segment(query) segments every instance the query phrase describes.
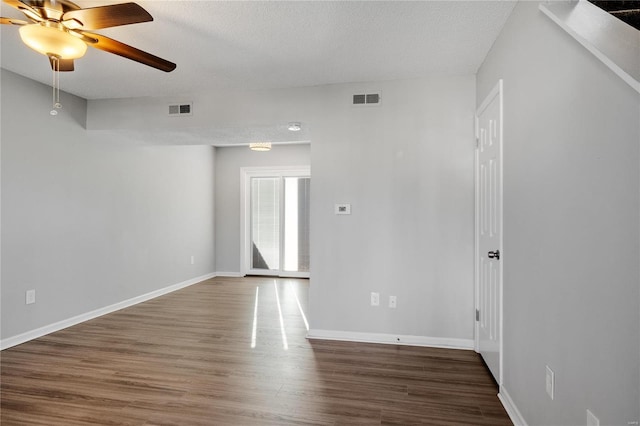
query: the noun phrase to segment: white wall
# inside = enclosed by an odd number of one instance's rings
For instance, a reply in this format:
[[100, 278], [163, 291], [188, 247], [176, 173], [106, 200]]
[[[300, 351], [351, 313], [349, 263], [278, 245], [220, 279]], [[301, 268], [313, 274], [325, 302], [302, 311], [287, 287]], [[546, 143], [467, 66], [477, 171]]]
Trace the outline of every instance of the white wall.
[[[400, 81], [327, 86], [323, 90], [323, 108], [313, 123], [312, 147], [311, 254], [310, 324], [312, 335], [319, 330], [461, 339], [473, 339], [473, 239], [474, 209], [473, 180], [475, 76], [459, 76]], [[369, 93], [380, 90], [382, 101], [378, 107], [354, 107], [349, 104], [353, 93]], [[351, 216], [334, 216], [334, 203], [352, 203]], [[380, 292], [382, 306], [370, 307], [370, 292]], [[397, 309], [388, 308], [389, 295], [397, 295]]]
[[[174, 284], [215, 271], [213, 235], [214, 229], [214, 152], [211, 146], [133, 146], [114, 140], [98, 140], [84, 129], [86, 100], [62, 93], [64, 108], [57, 117], [49, 116], [51, 89], [2, 69], [2, 156], [1, 160], [2, 228], [2, 339], [7, 338]], [[37, 303], [25, 306], [25, 292], [36, 288]], [[195, 255], [195, 265], [190, 264], [190, 255]]]
[[[187, 94], [180, 100], [168, 97], [88, 100], [87, 129], [104, 132], [116, 132], [122, 137], [135, 140], [146, 139], [168, 144], [201, 144], [223, 146], [238, 144], [246, 144], [251, 141], [296, 142], [309, 142], [309, 134], [312, 112], [319, 105], [317, 99], [320, 88], [285, 89], [254, 91], [214, 92], [203, 90], [197, 93]], [[188, 101], [193, 102], [193, 114], [189, 116], [169, 117], [167, 113], [169, 104]], [[302, 122], [302, 130], [298, 132], [288, 131], [288, 122]]]
[[[312, 331], [371, 333], [451, 339], [450, 344], [470, 346], [473, 335], [473, 117], [475, 109], [475, 76], [454, 76], [400, 81], [361, 83], [253, 92], [229, 93], [202, 92], [190, 97], [194, 102], [194, 116], [184, 121], [167, 119], [161, 112], [168, 99], [114, 100], [89, 101], [88, 127], [130, 135], [152, 132], [156, 128], [171, 134], [195, 132], [198, 136], [189, 143], [205, 143], [219, 129], [262, 129], [301, 120], [311, 142], [312, 197], [311, 204], [311, 282], [310, 302]], [[218, 221], [218, 272], [233, 272], [237, 266], [237, 239], [233, 228], [227, 237]], [[378, 107], [352, 107], [352, 94], [380, 91], [383, 100]], [[334, 203], [352, 203], [353, 215], [337, 217], [333, 213]], [[369, 307], [369, 293], [379, 291], [383, 299], [382, 307]], [[388, 295], [398, 296], [398, 309], [390, 310], [387, 306]], [[234, 213], [219, 205], [218, 214], [231, 217]], [[135, 113], [138, 120], [130, 122], [121, 118]], [[225, 159], [218, 158], [217, 167], [224, 167]]]
[[217, 273], [224, 273], [239, 274], [241, 270], [240, 261], [240, 239], [241, 227], [240, 196], [240, 167], [288, 166], [310, 165], [310, 144], [300, 144], [298, 145], [274, 145], [270, 152], [258, 152], [252, 151], [246, 146], [216, 148], [215, 173], [215, 197], [216, 261]]
[[[529, 425], [553, 424], [574, 425], [586, 423], [586, 409], [590, 409], [604, 425], [627, 425], [640, 419], [640, 356], [639, 191], [640, 96], [633, 89], [537, 9], [538, 2], [520, 2], [478, 73], [477, 99], [479, 104], [499, 78], [503, 78], [505, 91], [504, 144], [504, 387]], [[550, 400], [545, 393], [545, 364], [555, 371], [556, 388], [555, 400]]]

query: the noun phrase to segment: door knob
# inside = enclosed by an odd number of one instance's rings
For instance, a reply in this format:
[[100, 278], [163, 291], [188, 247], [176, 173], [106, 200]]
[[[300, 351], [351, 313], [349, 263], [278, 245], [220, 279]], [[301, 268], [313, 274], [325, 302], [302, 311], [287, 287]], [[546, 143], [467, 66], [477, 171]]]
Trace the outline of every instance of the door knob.
[[494, 259], [499, 260], [500, 258], [500, 251], [498, 250], [494, 251], [489, 251], [488, 253], [488, 257], [491, 258], [496, 258]]

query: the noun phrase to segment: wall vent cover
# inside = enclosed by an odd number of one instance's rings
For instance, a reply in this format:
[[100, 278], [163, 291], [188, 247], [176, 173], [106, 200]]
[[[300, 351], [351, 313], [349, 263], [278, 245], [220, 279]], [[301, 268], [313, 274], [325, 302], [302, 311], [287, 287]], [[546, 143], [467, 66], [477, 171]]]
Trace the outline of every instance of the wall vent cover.
[[365, 104], [366, 102], [366, 95], [362, 94], [356, 94], [358, 95], [353, 95], [353, 103], [354, 105], [361, 104]]
[[169, 105], [168, 110], [168, 116], [179, 116], [192, 115], [193, 108], [191, 103], [182, 103], [178, 104], [173, 104]]
[[366, 94], [354, 94], [352, 104], [360, 106], [361, 105], [379, 105], [381, 100], [380, 93], [368, 93]]

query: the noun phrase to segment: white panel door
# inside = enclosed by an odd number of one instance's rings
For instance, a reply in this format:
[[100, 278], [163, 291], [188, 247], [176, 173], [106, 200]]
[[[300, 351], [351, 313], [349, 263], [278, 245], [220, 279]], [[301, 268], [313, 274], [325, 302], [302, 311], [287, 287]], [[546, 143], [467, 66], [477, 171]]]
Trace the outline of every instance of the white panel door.
[[476, 297], [477, 311], [477, 349], [485, 361], [497, 383], [501, 385], [502, 373], [502, 224], [502, 82], [501, 80], [477, 111], [477, 150], [476, 237], [477, 293]]

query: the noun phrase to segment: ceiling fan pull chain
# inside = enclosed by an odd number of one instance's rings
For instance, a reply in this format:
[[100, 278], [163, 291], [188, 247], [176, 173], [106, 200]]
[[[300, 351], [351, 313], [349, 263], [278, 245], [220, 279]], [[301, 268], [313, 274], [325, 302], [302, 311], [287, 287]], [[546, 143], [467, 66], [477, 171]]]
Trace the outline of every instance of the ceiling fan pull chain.
[[[55, 98], [56, 78], [56, 67], [57, 59], [53, 56], [51, 56], [52, 64], [52, 102], [55, 106]], [[57, 111], [53, 108], [50, 112], [51, 115], [57, 115]]]
[[59, 57], [57, 61], [56, 78], [56, 97], [54, 105], [54, 107], [58, 109], [63, 107], [62, 106], [60, 102], [60, 78], [59, 80], [60, 74], [60, 64]]
[[52, 87], [53, 91], [52, 95], [53, 101], [53, 109], [49, 113], [54, 116], [58, 114], [57, 109], [63, 108], [60, 102], [60, 94], [59, 96], [60, 86], [59, 82], [60, 66], [59, 57], [55, 55], [51, 55], [52, 67], [53, 78]]

